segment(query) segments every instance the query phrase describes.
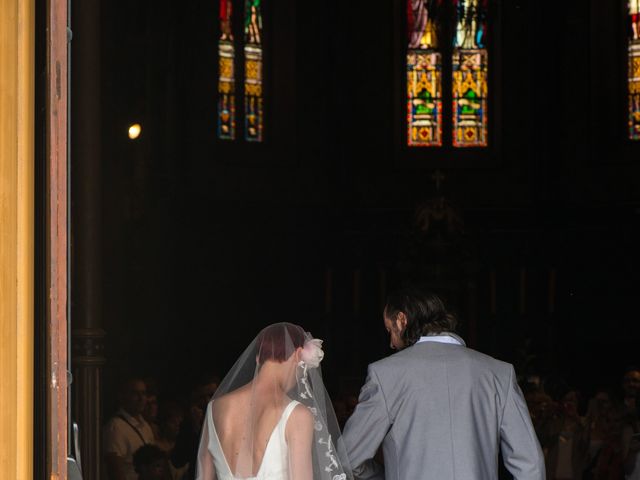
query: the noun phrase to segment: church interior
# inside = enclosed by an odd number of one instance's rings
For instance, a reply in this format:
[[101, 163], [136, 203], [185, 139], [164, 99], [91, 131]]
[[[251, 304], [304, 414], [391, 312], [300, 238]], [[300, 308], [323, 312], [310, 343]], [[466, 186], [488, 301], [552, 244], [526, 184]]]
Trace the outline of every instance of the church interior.
[[[359, 390], [369, 363], [392, 353], [382, 319], [386, 294], [407, 282], [423, 285], [440, 294], [459, 319], [459, 332], [468, 346], [514, 364], [519, 375], [557, 375], [588, 396], [598, 387], [617, 388], [625, 368], [638, 362], [638, 304], [640, 242], [640, 58], [632, 49], [640, 31], [626, 1], [569, 0], [552, 4], [526, 0], [476, 0], [464, 21], [473, 28], [477, 65], [464, 64], [457, 16], [464, 1], [306, 2], [295, 0], [191, 0], [187, 2], [93, 0], [70, 3], [69, 121], [70, 177], [69, 354], [72, 379], [69, 416], [84, 432], [86, 467], [95, 469], [87, 478], [102, 478], [95, 451], [100, 426], [83, 426], [87, 417], [102, 423], [115, 411], [117, 383], [130, 374], [153, 379], [160, 395], [185, 396], [204, 374], [221, 377], [260, 329], [273, 322], [293, 322], [324, 340], [323, 374], [331, 395]], [[435, 92], [412, 90], [418, 69], [441, 82]], [[433, 13], [420, 37], [412, 37], [420, 18], [411, 3], [427, 5]], [[37, 67], [46, 64], [45, 41], [36, 43], [36, 90], [45, 83]], [[36, 234], [44, 232], [44, 192], [36, 197]], [[44, 316], [36, 316], [36, 344], [46, 344]], [[465, 74], [483, 84], [474, 91], [462, 89]], [[36, 32], [44, 31], [44, 17], [36, 12]], [[45, 389], [36, 387], [36, 401], [47, 402]], [[47, 121], [36, 113], [36, 135]], [[36, 172], [36, 184], [47, 175], [42, 164]], [[36, 372], [42, 372], [45, 359], [36, 355]], [[128, 135], [133, 124], [140, 125], [139, 136]], [[36, 92], [36, 106], [46, 99]]]
[[[459, 313], [462, 332], [475, 348], [515, 361], [524, 348], [541, 363], [535, 368], [563, 368], [581, 385], [604, 380], [634, 359], [638, 228], [638, 157], [640, 146], [628, 138], [626, 23], [616, 2], [561, 2], [552, 15], [533, 1], [489, 2], [487, 46], [489, 51], [488, 140], [487, 147], [407, 147], [406, 130], [404, 5], [400, 1], [374, 7], [367, 2], [341, 2], [320, 8], [313, 3], [282, 0], [262, 4], [264, 47], [264, 141], [220, 140], [217, 130], [219, 2], [195, 0], [188, 5], [109, 2], [101, 5], [100, 34], [100, 101], [98, 118], [101, 167], [98, 176], [101, 248], [98, 288], [106, 358], [105, 373], [134, 367], [186, 379], [199, 367], [223, 372], [247, 338], [266, 324], [283, 320], [298, 323], [326, 340], [327, 364], [339, 366], [347, 376], [360, 376], [366, 364], [388, 352], [380, 314], [386, 292], [405, 281], [421, 282], [442, 293]], [[82, 76], [74, 83], [72, 69], [71, 102], [82, 102]], [[135, 142], [126, 137], [129, 124], [140, 122], [142, 134]], [[72, 212], [81, 217], [84, 208], [72, 188]], [[594, 349], [610, 355], [586, 355]], [[86, 180], [77, 174], [74, 186]]]

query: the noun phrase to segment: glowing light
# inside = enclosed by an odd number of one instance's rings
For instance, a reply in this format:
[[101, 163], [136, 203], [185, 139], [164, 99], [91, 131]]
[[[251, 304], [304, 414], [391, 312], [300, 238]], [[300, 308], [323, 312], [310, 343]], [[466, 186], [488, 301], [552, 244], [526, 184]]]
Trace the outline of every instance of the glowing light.
[[136, 123], [131, 125], [128, 130], [128, 135], [131, 140], [135, 140], [136, 139], [140, 136], [142, 128], [140, 124]]

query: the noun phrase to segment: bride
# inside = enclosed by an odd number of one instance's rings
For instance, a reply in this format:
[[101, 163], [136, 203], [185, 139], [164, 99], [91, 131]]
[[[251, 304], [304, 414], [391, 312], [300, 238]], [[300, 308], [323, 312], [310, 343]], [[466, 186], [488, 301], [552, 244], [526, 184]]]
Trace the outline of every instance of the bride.
[[289, 323], [277, 323], [262, 330], [241, 356], [224, 379], [207, 408], [199, 447], [196, 480], [231, 480], [244, 479], [267, 480], [346, 480], [352, 478], [334, 411], [323, 384], [319, 365], [324, 355], [321, 347], [322, 341], [313, 338], [300, 327]]

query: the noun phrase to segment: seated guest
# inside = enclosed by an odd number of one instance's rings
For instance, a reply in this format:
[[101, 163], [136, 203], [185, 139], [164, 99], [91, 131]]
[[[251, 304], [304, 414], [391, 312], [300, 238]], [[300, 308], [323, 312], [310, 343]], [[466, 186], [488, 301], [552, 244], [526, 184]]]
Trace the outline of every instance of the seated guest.
[[137, 480], [170, 480], [167, 467], [167, 458], [165, 453], [155, 445], [148, 445], [141, 446], [134, 454], [133, 459], [134, 468], [138, 475]]
[[142, 416], [146, 403], [146, 385], [140, 378], [130, 378], [121, 385], [119, 393], [119, 402], [120, 408], [104, 427], [104, 438], [103, 442], [107, 475], [108, 480], [136, 480], [138, 476], [135, 471], [133, 463], [133, 455], [140, 447], [155, 442], [152, 429]]

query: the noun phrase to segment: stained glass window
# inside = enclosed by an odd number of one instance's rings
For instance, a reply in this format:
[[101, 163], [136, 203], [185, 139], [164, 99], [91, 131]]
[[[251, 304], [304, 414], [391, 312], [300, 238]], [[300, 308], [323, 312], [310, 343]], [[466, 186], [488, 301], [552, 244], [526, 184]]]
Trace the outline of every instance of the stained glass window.
[[485, 40], [487, 29], [487, 0], [456, 0], [456, 25], [452, 63], [453, 132], [453, 143], [455, 147], [482, 147], [488, 145], [488, 114], [487, 110], [488, 76], [488, 53], [485, 47]]
[[629, 129], [629, 138], [632, 140], [640, 140], [640, 0], [629, 0], [629, 27], [628, 58], [628, 101], [629, 117], [628, 121]]
[[261, 142], [263, 138], [263, 60], [261, 0], [246, 0], [245, 7], [245, 45], [244, 49], [245, 59], [244, 103], [245, 127], [245, 140]]
[[442, 56], [438, 48], [438, 15], [441, 4], [441, 0], [407, 0], [408, 49], [407, 54], [407, 124], [408, 146], [442, 146], [442, 87], [441, 83], [442, 61]]
[[[407, 84], [407, 145], [411, 147], [438, 147], [444, 145], [443, 128], [451, 131], [451, 144], [455, 147], [484, 147], [488, 145], [488, 51], [486, 47], [488, 7], [488, 0], [406, 0], [407, 36], [406, 78]], [[447, 115], [443, 115], [443, 104], [452, 106], [450, 112], [445, 108]], [[443, 82], [443, 68], [445, 76], [451, 78], [451, 82]]]
[[231, 140], [235, 139], [235, 71], [234, 67], [235, 57], [231, 20], [232, 20], [232, 0], [220, 0], [220, 6], [219, 15], [221, 35], [218, 42], [219, 62], [218, 83], [218, 137], [221, 139], [227, 139]]

